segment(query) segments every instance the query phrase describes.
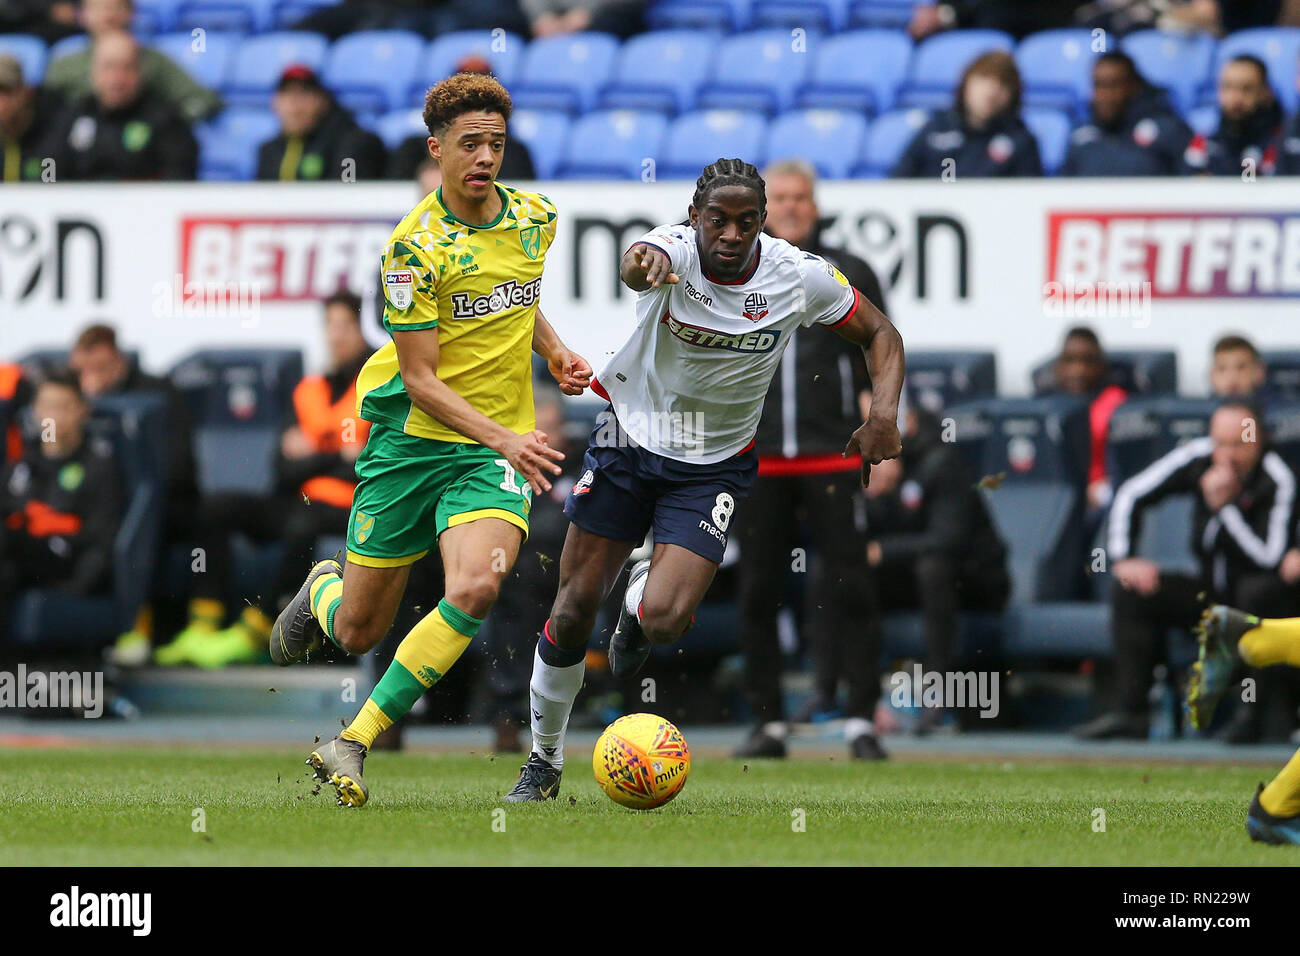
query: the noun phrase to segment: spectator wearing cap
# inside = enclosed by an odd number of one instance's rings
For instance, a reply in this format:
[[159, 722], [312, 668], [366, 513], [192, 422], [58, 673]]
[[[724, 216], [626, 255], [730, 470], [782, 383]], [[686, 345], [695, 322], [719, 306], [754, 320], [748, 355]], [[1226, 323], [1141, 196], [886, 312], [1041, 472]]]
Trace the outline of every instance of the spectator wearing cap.
[[361, 128], [323, 85], [315, 71], [305, 65], [291, 65], [281, 76], [271, 104], [282, 126], [278, 136], [262, 144], [259, 150], [257, 179], [267, 181], [364, 180], [382, 178], [387, 160], [383, 143], [377, 136]]
[[[49, 65], [44, 80], [45, 88], [68, 103], [81, 98], [92, 91], [92, 74], [93, 43], [109, 33], [130, 32], [134, 10], [132, 0], [82, 0], [79, 20], [92, 40], [92, 47], [58, 58]], [[221, 98], [214, 92], [201, 85], [186, 71], [164, 54], [150, 47], [142, 47], [139, 52], [140, 58], [141, 82], [144, 90], [170, 103], [187, 121], [194, 122], [214, 116], [222, 107]]]
[[[388, 163], [388, 179], [423, 178], [422, 173], [431, 165], [437, 170], [437, 161], [430, 155], [427, 134], [415, 134], [403, 140], [393, 152]], [[537, 176], [527, 144], [510, 136], [507, 129], [507, 139], [501, 167], [497, 175], [498, 180], [510, 182], [534, 180]], [[468, 72], [491, 75], [491, 67], [487, 60], [475, 55], [469, 55], [458, 64], [455, 72]], [[441, 183], [440, 173], [435, 181], [423, 195], [427, 195]]]
[[38, 90], [25, 84], [19, 62], [10, 55], [0, 54], [0, 182], [41, 181], [44, 166], [43, 161], [46, 155], [44, 147], [51, 111]]
[[1184, 171], [1183, 155], [1192, 135], [1191, 130], [1176, 113], [1163, 92], [1151, 86], [1141, 75], [1132, 59], [1124, 53], [1112, 52], [1099, 56], [1093, 66], [1093, 87], [1089, 118], [1072, 131], [1065, 161], [1060, 171], [1061, 176], [1145, 176], [1178, 175]]
[[1021, 78], [1013, 58], [1005, 52], [991, 51], [976, 58], [964, 72], [951, 109], [937, 112], [914, 137], [893, 171], [895, 177], [955, 178], [1041, 176], [1043, 170], [1036, 140], [1020, 118]]
[[196, 176], [198, 145], [187, 122], [169, 101], [144, 87], [140, 48], [135, 39], [123, 31], [101, 35], [94, 43], [91, 76], [93, 90], [66, 106], [54, 122], [49, 141], [50, 156], [55, 160], [55, 176], [58, 181], [193, 180]]
[[1198, 134], [1191, 139], [1184, 157], [1189, 173], [1229, 176], [1272, 173], [1276, 157], [1274, 143], [1281, 129], [1282, 111], [1269, 84], [1266, 66], [1259, 58], [1241, 54], [1224, 64], [1219, 76], [1217, 93], [1220, 118], [1218, 129], [1211, 135]]

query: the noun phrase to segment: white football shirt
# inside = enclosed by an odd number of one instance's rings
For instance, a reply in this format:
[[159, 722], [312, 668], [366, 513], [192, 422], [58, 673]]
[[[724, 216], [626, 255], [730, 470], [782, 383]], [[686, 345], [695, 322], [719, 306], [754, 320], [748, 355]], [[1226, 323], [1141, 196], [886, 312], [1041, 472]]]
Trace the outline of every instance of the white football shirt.
[[745, 449], [754, 438], [768, 388], [784, 350], [798, 327], [819, 324], [832, 328], [848, 320], [857, 306], [857, 293], [838, 269], [821, 257], [803, 251], [781, 239], [759, 235], [757, 260], [749, 274], [733, 283], [715, 282], [706, 276], [698, 254], [695, 231], [689, 224], [658, 227], [637, 240], [665, 252], [680, 282], [637, 293], [635, 332], [598, 375], [597, 392], [609, 398], [622, 429], [636, 444], [666, 458], [709, 465], [726, 459]]

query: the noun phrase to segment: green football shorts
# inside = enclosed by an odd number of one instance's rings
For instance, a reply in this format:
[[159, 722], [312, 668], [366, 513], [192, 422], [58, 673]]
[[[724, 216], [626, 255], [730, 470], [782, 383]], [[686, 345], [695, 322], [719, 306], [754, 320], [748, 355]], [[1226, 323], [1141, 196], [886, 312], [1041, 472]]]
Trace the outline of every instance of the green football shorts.
[[486, 517], [496, 517], [518, 526], [527, 538], [532, 488], [498, 452], [477, 443], [446, 442], [415, 436], [375, 423], [356, 465], [357, 483], [348, 530], [348, 562], [371, 567], [396, 567], [414, 563], [436, 546], [438, 536], [448, 528]]

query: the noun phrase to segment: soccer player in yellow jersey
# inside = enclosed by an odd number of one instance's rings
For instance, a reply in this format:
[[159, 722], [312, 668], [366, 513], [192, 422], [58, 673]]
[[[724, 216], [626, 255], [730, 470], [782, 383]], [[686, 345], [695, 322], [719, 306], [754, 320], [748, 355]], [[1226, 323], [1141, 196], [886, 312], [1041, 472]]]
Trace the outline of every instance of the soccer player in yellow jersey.
[[395, 229], [383, 257], [384, 322], [393, 339], [370, 358], [358, 377], [358, 412], [373, 427], [356, 467], [358, 480], [349, 527], [346, 566], [332, 560], [315, 564], [301, 589], [274, 624], [270, 650], [275, 662], [286, 666], [302, 657], [319, 628], [340, 648], [355, 655], [367, 652], [383, 638], [394, 620], [412, 565], [437, 544], [445, 570], [445, 597], [403, 638], [393, 662], [349, 727], [307, 759], [318, 777], [335, 785], [341, 805], [363, 806], [369, 793], [361, 775], [363, 759], [376, 736], [411, 709], [418, 698], [444, 675], [470, 643], [513, 565], [527, 531], [531, 495], [546, 492], [563, 456], [535, 426], [530, 353], [542, 355], [563, 392], [579, 395], [592, 379], [590, 364], [564, 346], [537, 306], [545, 255], [555, 235], [555, 208], [545, 196], [497, 184], [512, 103], [505, 89], [492, 77], [461, 72], [429, 89], [424, 112], [430, 154], [440, 163], [443, 185], [413, 209]]
[[[1196, 729], [1208, 729], [1218, 704], [1231, 683], [1238, 658], [1253, 668], [1283, 665], [1300, 668], [1300, 618], [1268, 619], [1222, 605], [1213, 605], [1204, 612], [1197, 630], [1200, 650], [1187, 686], [1186, 710], [1191, 724]], [[1256, 842], [1300, 845], [1300, 752], [1297, 752], [1268, 785], [1260, 785], [1248, 810], [1246, 823], [1248, 835]], [[1291, 580], [1300, 569], [1300, 551], [1293, 549], [1283, 557], [1282, 572], [1284, 579]]]

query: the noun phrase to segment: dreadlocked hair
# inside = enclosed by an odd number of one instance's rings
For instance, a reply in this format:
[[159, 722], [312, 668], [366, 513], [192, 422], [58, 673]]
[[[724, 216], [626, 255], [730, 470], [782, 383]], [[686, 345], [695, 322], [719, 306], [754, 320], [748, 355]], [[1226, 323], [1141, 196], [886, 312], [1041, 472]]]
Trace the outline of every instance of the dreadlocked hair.
[[713, 163], [705, 167], [697, 181], [692, 203], [696, 209], [703, 209], [709, 195], [716, 188], [727, 186], [739, 186], [751, 189], [759, 195], [760, 209], [765, 211], [766, 204], [765, 183], [756, 167], [739, 159], [730, 159], [720, 158]]

